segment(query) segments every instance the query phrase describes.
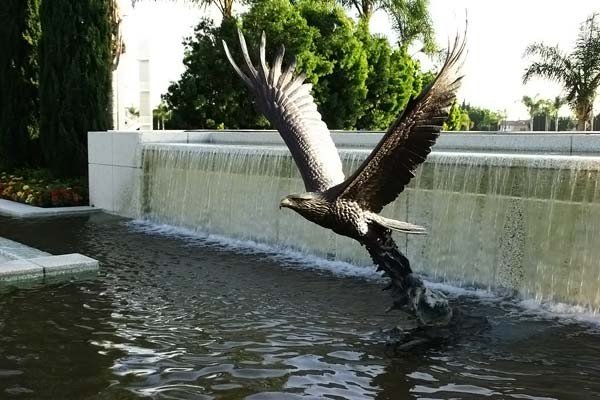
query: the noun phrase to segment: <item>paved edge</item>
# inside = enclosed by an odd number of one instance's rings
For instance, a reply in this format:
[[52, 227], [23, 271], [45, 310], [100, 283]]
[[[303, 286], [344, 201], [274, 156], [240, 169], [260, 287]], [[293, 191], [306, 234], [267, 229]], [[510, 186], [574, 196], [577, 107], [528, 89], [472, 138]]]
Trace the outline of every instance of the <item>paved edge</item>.
[[48, 278], [70, 278], [75, 275], [97, 271], [100, 263], [96, 260], [78, 253], [59, 255], [53, 255], [13, 241], [0, 237], [0, 253], [11, 260], [0, 263], [0, 284], [19, 281], [36, 280]]
[[0, 215], [24, 218], [34, 218], [56, 216], [83, 215], [103, 211], [98, 208], [88, 206], [70, 207], [42, 208], [3, 199], [0, 199]]

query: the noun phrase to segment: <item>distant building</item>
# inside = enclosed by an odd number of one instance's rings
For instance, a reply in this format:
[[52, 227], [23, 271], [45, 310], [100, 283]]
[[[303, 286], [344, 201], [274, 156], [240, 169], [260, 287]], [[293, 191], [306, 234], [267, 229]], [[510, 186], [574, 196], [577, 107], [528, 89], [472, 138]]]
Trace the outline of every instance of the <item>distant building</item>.
[[504, 132], [513, 132], [528, 131], [530, 122], [529, 120], [518, 120], [512, 121], [506, 120], [501, 122], [500, 130]]

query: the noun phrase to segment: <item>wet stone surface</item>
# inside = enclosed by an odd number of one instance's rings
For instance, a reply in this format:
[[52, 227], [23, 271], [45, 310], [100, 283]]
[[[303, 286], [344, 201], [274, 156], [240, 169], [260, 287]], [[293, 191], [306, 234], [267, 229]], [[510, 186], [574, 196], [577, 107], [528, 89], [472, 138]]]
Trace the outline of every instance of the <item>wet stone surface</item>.
[[101, 261], [100, 275], [92, 280], [5, 288], [0, 293], [0, 398], [14, 399], [301, 399], [481, 399], [600, 399], [600, 322], [577, 322], [524, 310], [513, 301], [496, 297], [450, 296], [468, 316], [487, 317], [490, 326], [482, 330], [465, 330], [464, 335], [446, 343], [417, 347], [400, 352], [390, 352], [378, 331], [403, 322], [400, 314], [383, 312], [390, 302], [389, 295], [381, 290], [381, 282], [357, 277], [343, 277], [311, 269], [302, 263], [257, 250], [252, 252], [233, 249], [216, 240], [161, 234], [162, 230], [101, 214], [91, 216], [32, 221], [21, 221], [0, 217], [0, 235], [53, 254], [80, 252]]

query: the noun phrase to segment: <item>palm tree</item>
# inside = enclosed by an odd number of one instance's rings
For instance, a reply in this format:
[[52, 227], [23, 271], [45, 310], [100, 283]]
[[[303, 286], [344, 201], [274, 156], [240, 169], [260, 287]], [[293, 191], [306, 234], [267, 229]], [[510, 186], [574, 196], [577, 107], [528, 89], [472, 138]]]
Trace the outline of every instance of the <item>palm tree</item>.
[[425, 53], [432, 54], [436, 51], [437, 47], [435, 43], [433, 25], [429, 13], [429, 0], [338, 0], [344, 7], [353, 8], [357, 11], [359, 18], [368, 24], [374, 12], [378, 10], [382, 10], [388, 15], [391, 20], [393, 29], [398, 35], [399, 44], [406, 47], [416, 40], [421, 40], [423, 44], [423, 50]]
[[589, 124], [592, 107], [600, 81], [600, 17], [599, 13], [594, 13], [581, 26], [575, 49], [569, 54], [565, 54], [557, 47], [548, 46], [542, 43], [534, 43], [526, 49], [525, 55], [537, 57], [537, 61], [532, 62], [527, 68], [523, 76], [523, 82], [527, 83], [532, 77], [541, 77], [555, 81], [563, 85], [566, 93], [566, 100], [577, 116], [577, 130], [586, 130]]
[[551, 115], [552, 115], [555, 121], [555, 131], [558, 131], [559, 115], [559, 111], [567, 102], [565, 97], [561, 96], [557, 96], [549, 102], [551, 111]]
[[544, 104], [544, 100], [537, 99], [537, 97], [523, 96], [522, 103], [527, 107], [530, 118], [530, 131], [534, 131], [533, 130], [534, 117], [540, 114], [542, 110]]
[[[197, 4], [204, 8], [214, 5], [219, 11], [224, 19], [233, 17], [233, 12], [232, 14], [234, 0], [182, 0], [188, 2]], [[144, 0], [132, 0], [132, 4], [134, 5], [139, 2]], [[178, 1], [174, 0], [172, 1]]]
[[166, 103], [164, 101], [160, 101], [162, 102], [153, 110], [153, 115], [154, 117], [157, 121], [157, 128], [161, 130], [165, 130], [165, 122], [171, 119], [171, 112], [168, 107]]
[[429, 4], [429, 0], [384, 0], [384, 9], [392, 20], [392, 28], [398, 34], [399, 42], [402, 46], [407, 46], [419, 39], [422, 41], [423, 45], [422, 51], [428, 54], [433, 54], [437, 48], [434, 37], [433, 23], [430, 17], [428, 8]]

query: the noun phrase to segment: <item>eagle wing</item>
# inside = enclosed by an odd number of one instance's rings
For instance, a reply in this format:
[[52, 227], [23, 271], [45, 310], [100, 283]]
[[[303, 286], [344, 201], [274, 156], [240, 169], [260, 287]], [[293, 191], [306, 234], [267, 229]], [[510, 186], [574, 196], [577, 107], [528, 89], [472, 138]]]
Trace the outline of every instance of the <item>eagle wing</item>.
[[454, 101], [462, 78], [458, 75], [465, 46], [465, 41], [457, 36], [453, 47], [448, 53], [444, 64], [435, 79], [415, 98], [410, 100], [406, 108], [393, 124], [369, 156], [349, 178], [329, 192], [334, 198], [343, 198], [355, 201], [365, 209], [375, 212], [380, 212], [384, 206], [396, 198], [415, 175], [416, 166], [424, 162], [440, 132], [443, 124], [448, 116], [448, 110]]
[[247, 75], [237, 66], [224, 40], [223, 45], [228, 58], [236, 72], [251, 89], [256, 97], [259, 108], [271, 123], [279, 132], [290, 151], [300, 172], [307, 191], [324, 191], [344, 181], [341, 160], [326, 124], [322, 120], [310, 91], [313, 85], [304, 82], [305, 75], [294, 76], [295, 60], [282, 72], [282, 64], [285, 48], [281, 46], [270, 69], [266, 64], [265, 57], [266, 38], [263, 31], [260, 47], [260, 65], [256, 69], [250, 59], [243, 34], [238, 30], [239, 41], [249, 74]]

